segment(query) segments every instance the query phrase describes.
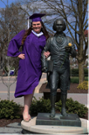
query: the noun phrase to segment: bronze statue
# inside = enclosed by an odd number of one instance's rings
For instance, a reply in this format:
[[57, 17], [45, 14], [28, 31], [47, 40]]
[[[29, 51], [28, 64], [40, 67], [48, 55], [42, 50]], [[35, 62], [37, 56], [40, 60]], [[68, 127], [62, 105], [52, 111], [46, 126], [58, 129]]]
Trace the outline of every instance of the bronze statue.
[[[61, 113], [63, 116], [67, 116], [66, 109], [65, 105], [66, 105], [67, 94], [67, 90], [69, 90], [70, 84], [70, 68], [69, 55], [71, 54], [72, 57], [75, 57], [76, 55], [76, 51], [74, 45], [74, 44], [71, 38], [65, 35], [63, 32], [66, 28], [66, 25], [63, 19], [58, 19], [54, 21], [53, 28], [56, 32], [54, 36], [49, 38], [47, 41], [46, 46], [45, 44], [44, 51], [42, 53], [42, 70], [48, 74], [48, 81], [51, 92], [50, 92], [51, 108], [52, 106], [50, 117], [55, 117], [55, 104], [56, 98], [57, 88], [60, 88], [61, 90], [61, 94], [62, 108]], [[49, 63], [51, 64], [49, 65], [45, 56], [44, 57], [44, 52], [46, 52], [49, 51], [50, 53], [51, 59]]]

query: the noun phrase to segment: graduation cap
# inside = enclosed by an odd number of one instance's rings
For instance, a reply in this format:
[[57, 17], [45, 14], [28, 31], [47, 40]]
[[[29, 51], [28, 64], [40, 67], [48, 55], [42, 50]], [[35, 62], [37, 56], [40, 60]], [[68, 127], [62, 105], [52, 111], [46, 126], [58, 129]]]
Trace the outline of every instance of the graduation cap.
[[33, 20], [32, 21], [32, 22], [41, 21], [42, 21], [41, 18], [42, 17], [46, 14], [35, 13], [28, 18]]

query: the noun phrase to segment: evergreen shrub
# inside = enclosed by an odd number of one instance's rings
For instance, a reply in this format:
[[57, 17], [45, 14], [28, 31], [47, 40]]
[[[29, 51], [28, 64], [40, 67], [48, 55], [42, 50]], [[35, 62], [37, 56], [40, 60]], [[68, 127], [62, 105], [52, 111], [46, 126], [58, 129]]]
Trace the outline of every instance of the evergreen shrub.
[[[37, 100], [35, 97], [32, 101], [31, 107], [30, 110], [30, 114], [33, 115], [37, 115], [39, 113], [50, 113], [51, 109], [51, 106], [50, 99], [39, 98], [41, 99]], [[67, 99], [66, 104], [67, 113], [73, 113], [78, 114], [79, 117], [84, 118], [88, 110], [86, 106], [85, 108], [85, 105], [81, 104], [77, 101], [73, 101], [73, 99], [71, 98], [69, 99]], [[61, 100], [59, 100], [59, 101], [55, 103], [55, 110], [61, 112], [61, 108], [62, 106]]]
[[[77, 114], [78, 114], [79, 117], [84, 118], [88, 110], [88, 109], [85, 105], [81, 104], [77, 101], [73, 101], [72, 97], [71, 99], [70, 97], [68, 100], [67, 98], [66, 105], [66, 109], [67, 113], [72, 114], [70, 113]], [[60, 100], [59, 102], [54, 103], [56, 104], [56, 109], [61, 112], [61, 110], [62, 104]]]
[[73, 83], [77, 83], [78, 85], [79, 81], [79, 78], [70, 78], [70, 82]]
[[[79, 74], [79, 69], [70, 69], [70, 74], [73, 76], [77, 76], [78, 78]], [[84, 76], [87, 77], [88, 77], [88, 69], [86, 68], [84, 68]]]
[[33, 98], [30, 109], [30, 114], [33, 115], [37, 115], [39, 112], [44, 113], [49, 113], [51, 109], [51, 106], [50, 99], [39, 98], [41, 99], [37, 100], [34, 96], [34, 100]]
[[20, 105], [19, 105], [14, 102], [13, 103], [13, 99], [12, 101], [6, 100], [0, 100], [0, 119], [4, 118], [11, 119], [17, 118], [17, 119], [21, 117], [21, 113], [19, 112], [21, 112], [20, 107]]
[[83, 81], [83, 82], [79, 84], [77, 88], [79, 89], [88, 90], [88, 81]]

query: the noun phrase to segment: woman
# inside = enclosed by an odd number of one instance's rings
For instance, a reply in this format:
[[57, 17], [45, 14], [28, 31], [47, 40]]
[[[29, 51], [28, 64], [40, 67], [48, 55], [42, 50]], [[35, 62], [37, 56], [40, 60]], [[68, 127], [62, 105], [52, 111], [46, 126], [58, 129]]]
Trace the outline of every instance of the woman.
[[[42, 74], [41, 65], [41, 53], [49, 36], [48, 37], [48, 32], [47, 32], [43, 23], [41, 19], [41, 17], [45, 15], [46, 14], [40, 14], [36, 13], [31, 16], [30, 15], [30, 19], [32, 19], [31, 27], [27, 30], [23, 30], [19, 33], [11, 40], [8, 48], [8, 52], [7, 55], [12, 57], [16, 57], [20, 58], [19, 63], [18, 75], [17, 79], [17, 83], [15, 93], [15, 98], [24, 96], [24, 104], [23, 117], [24, 121], [28, 121], [32, 118], [31, 117], [29, 113], [30, 106], [31, 104], [32, 98], [35, 88], [38, 84]], [[22, 47], [22, 52], [19, 52], [19, 49], [21, 45]], [[48, 54], [49, 55], [50, 54], [46, 52], [46, 58]]]

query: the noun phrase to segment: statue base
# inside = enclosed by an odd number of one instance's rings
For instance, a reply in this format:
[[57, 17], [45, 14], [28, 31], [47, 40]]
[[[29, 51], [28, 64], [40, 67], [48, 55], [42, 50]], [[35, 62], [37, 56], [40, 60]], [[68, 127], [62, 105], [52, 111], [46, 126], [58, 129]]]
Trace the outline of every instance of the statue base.
[[62, 126], [72, 126], [81, 127], [81, 122], [77, 114], [67, 114], [69, 115], [65, 117], [60, 114], [56, 113], [54, 118], [52, 118], [50, 117], [50, 113], [38, 113], [38, 115], [36, 121], [36, 125], [47, 125]]
[[89, 126], [88, 120], [80, 118], [81, 123], [81, 127], [73, 126], [63, 126], [59, 125], [61, 126], [56, 125], [58, 126], [54, 125], [36, 125], [37, 117], [32, 118], [29, 122], [25, 122], [23, 119], [21, 122], [21, 126], [23, 130], [22, 131], [23, 134], [51, 134], [49, 135], [55, 134], [53, 135], [57, 134], [60, 135], [58, 134], [62, 135], [60, 134], [66, 135], [64, 134], [71, 135], [75, 135], [84, 134], [88, 134], [89, 132], [89, 128], [88, 124]]

